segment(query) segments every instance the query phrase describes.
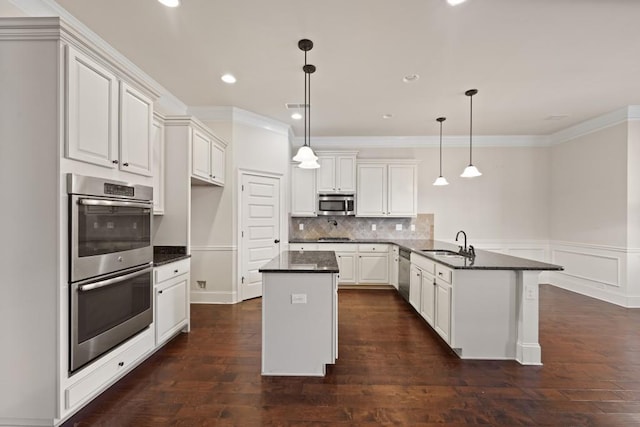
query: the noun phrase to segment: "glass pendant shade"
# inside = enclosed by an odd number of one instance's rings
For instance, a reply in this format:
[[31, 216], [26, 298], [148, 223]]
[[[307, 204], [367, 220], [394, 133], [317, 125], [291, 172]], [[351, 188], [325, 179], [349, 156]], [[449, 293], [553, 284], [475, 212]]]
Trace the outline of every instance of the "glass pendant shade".
[[298, 166], [299, 168], [306, 169], [316, 169], [320, 168], [320, 166], [316, 159], [312, 159], [314, 160], [306, 160], [301, 162]]
[[466, 178], [471, 178], [480, 176], [483, 174], [473, 165], [471, 164], [465, 168], [463, 172], [460, 176]]
[[316, 161], [318, 158], [313, 151], [309, 146], [303, 145], [303, 146], [299, 148], [297, 154], [293, 157], [292, 161], [303, 162]]
[[447, 180], [443, 176], [439, 176], [434, 182], [433, 185], [436, 186], [444, 186], [449, 184]]

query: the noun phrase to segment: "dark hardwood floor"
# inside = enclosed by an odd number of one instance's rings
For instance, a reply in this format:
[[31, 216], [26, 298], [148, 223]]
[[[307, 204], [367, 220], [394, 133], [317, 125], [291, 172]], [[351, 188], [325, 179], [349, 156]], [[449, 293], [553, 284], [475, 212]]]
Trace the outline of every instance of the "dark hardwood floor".
[[458, 426], [481, 424], [495, 426], [640, 426], [640, 309], [625, 309], [575, 294], [545, 284], [541, 288], [540, 338], [544, 366], [522, 366], [515, 362], [461, 361], [394, 291], [339, 290], [339, 359], [324, 378], [261, 377], [261, 301], [257, 299], [234, 305], [192, 305], [192, 333], [180, 335], [68, 421], [63, 426], [166, 426], [353, 425], [362, 426], [387, 424], [409, 426], [425, 425]]

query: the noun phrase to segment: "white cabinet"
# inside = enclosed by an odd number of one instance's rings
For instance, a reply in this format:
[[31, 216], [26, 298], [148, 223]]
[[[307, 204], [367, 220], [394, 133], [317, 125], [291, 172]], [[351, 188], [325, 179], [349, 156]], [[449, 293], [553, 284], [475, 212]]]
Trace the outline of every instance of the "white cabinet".
[[296, 164], [291, 166], [291, 208], [290, 210], [291, 216], [304, 217], [309, 217], [316, 216], [316, 202], [317, 198], [316, 189], [316, 172], [312, 169], [305, 169], [299, 168]]
[[164, 128], [164, 120], [159, 114], [154, 114], [152, 133], [152, 150], [153, 154], [152, 161], [153, 191], [153, 202], [154, 200], [153, 212], [156, 216], [164, 214], [165, 202], [165, 151]]
[[412, 264], [410, 268], [410, 277], [409, 300], [410, 303], [418, 313], [421, 309], [421, 295], [422, 277], [422, 273], [419, 268]]
[[349, 193], [354, 193], [356, 190], [356, 158], [357, 152], [317, 152], [320, 168], [316, 169], [317, 181], [317, 189], [318, 193], [330, 193], [334, 192]]
[[353, 284], [357, 283], [357, 254], [355, 251], [351, 252], [337, 252], [336, 250], [336, 254], [339, 266], [339, 284]]
[[151, 176], [152, 160], [152, 147], [151, 136], [152, 132], [153, 102], [146, 96], [125, 82], [120, 82], [120, 89], [120, 166], [121, 170], [146, 176]]
[[399, 249], [397, 245], [391, 246], [391, 251], [389, 255], [389, 284], [393, 285], [394, 287], [398, 288], [399, 261]]
[[181, 330], [188, 331], [189, 327], [189, 281], [190, 259], [186, 259], [154, 268], [154, 276], [155, 306], [155, 318], [156, 346], [161, 345], [176, 334]]
[[436, 287], [435, 277], [430, 273], [422, 270], [421, 281], [421, 304], [420, 313], [430, 326], [434, 326], [435, 309]]
[[453, 271], [439, 264], [436, 264], [435, 289], [435, 303], [434, 322], [433, 326], [437, 333], [449, 344], [451, 343], [451, 325], [452, 299]]
[[192, 154], [191, 176], [196, 180], [191, 180], [195, 184], [211, 184], [224, 186], [226, 170], [225, 166], [226, 158], [226, 144], [217, 138], [204, 127], [193, 127], [191, 136]]
[[66, 124], [65, 155], [69, 158], [110, 168], [119, 168], [120, 170], [145, 176], [152, 176], [152, 127], [153, 101], [147, 96], [124, 81], [120, 81], [113, 72], [71, 46], [66, 46]]
[[66, 129], [67, 133], [66, 144], [66, 157], [114, 169], [118, 163], [118, 81], [115, 75], [106, 68], [82, 53], [67, 45], [66, 54]]
[[388, 245], [378, 244], [365, 245], [361, 244], [358, 249], [358, 282], [372, 284], [388, 284], [389, 278]]
[[389, 163], [385, 161], [369, 161], [357, 163], [357, 195], [356, 212], [357, 216], [384, 217], [409, 217], [417, 215], [417, 167], [414, 161], [397, 161]]

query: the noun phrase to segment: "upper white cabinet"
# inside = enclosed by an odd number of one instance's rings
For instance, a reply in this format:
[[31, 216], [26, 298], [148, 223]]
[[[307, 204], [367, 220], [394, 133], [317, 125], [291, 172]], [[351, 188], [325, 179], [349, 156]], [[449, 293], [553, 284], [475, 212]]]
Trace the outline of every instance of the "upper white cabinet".
[[110, 168], [119, 168], [120, 170], [145, 176], [151, 176], [152, 160], [152, 125], [153, 101], [147, 96], [124, 81], [119, 79], [109, 69], [73, 47], [66, 46], [66, 135], [66, 157]]
[[291, 165], [291, 215], [299, 217], [312, 216], [316, 216], [316, 201], [317, 197], [316, 188], [316, 171], [312, 169], [304, 169], [297, 167], [297, 163]]
[[369, 161], [357, 163], [357, 191], [356, 216], [384, 217], [409, 217], [417, 215], [417, 166], [415, 161]]
[[193, 183], [212, 184], [224, 187], [226, 170], [225, 166], [226, 160], [226, 144], [212, 134], [205, 128], [194, 127], [192, 133], [192, 177], [199, 181]]
[[356, 158], [357, 152], [317, 152], [320, 168], [316, 170], [317, 178], [317, 193], [330, 193], [334, 192], [347, 193], [354, 193], [356, 190]]
[[164, 128], [164, 120], [161, 116], [154, 114], [152, 133], [152, 150], [153, 154], [152, 161], [153, 189], [153, 196], [154, 202], [153, 213], [157, 215], [164, 215], [165, 203], [165, 151]]

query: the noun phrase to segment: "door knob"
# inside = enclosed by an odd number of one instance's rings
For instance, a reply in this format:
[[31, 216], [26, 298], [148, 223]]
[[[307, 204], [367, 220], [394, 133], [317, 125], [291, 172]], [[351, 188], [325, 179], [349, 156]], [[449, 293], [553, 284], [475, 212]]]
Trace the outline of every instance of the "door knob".
[[278, 244], [276, 243], [280, 243], [280, 240], [279, 239], [275, 239], [274, 242], [274, 243]]

